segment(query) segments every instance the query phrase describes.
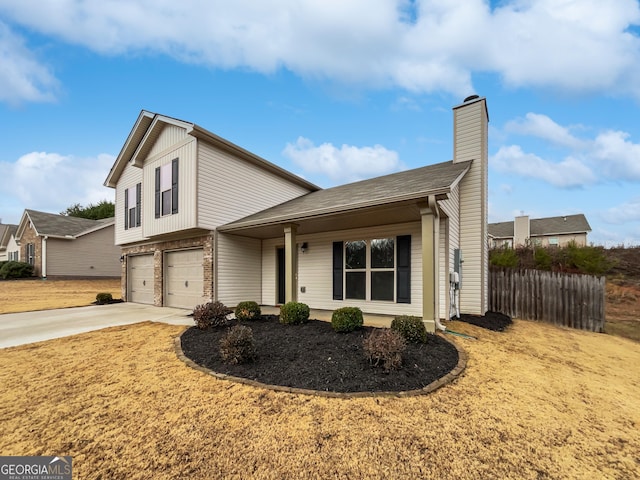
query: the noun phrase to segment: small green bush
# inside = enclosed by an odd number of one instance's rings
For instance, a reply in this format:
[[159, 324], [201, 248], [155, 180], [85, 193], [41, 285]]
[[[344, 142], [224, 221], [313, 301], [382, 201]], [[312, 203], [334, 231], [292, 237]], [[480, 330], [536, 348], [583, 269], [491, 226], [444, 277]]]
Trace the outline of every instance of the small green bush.
[[8, 261], [4, 263], [0, 269], [0, 275], [3, 279], [14, 278], [24, 278], [32, 276], [34, 271], [33, 266], [28, 263], [24, 262], [12, 261]]
[[406, 342], [402, 336], [396, 331], [388, 329], [375, 329], [363, 340], [363, 349], [371, 364], [377, 367], [382, 366], [388, 372], [393, 369], [399, 369], [402, 364], [402, 355], [406, 348]]
[[535, 263], [535, 268], [542, 270], [551, 270], [552, 266], [552, 262], [553, 260], [551, 255], [546, 248], [535, 248], [533, 255]]
[[198, 305], [194, 308], [193, 315], [194, 320], [198, 328], [204, 330], [210, 327], [226, 326], [229, 322], [228, 315], [233, 312], [221, 302], [215, 301], [200, 305]]
[[103, 304], [108, 303], [113, 301], [113, 298], [111, 293], [107, 293], [103, 292], [102, 293], [98, 293], [96, 296], [96, 302], [99, 304]]
[[493, 249], [490, 253], [490, 264], [494, 266], [501, 267], [505, 267], [514, 268], [518, 267], [519, 263], [519, 259], [518, 255], [514, 249], [507, 247], [503, 247], [505, 248]]
[[288, 302], [280, 307], [279, 322], [285, 324], [298, 324], [305, 323], [309, 320], [310, 311], [308, 305], [298, 302]]
[[261, 318], [261, 310], [257, 302], [253, 301], [246, 301], [244, 302], [240, 302], [236, 307], [235, 312], [235, 318], [240, 321], [253, 320]]
[[391, 329], [399, 333], [406, 341], [414, 343], [425, 343], [427, 340], [427, 330], [421, 317], [404, 315], [402, 316], [398, 316], [393, 319], [391, 325]]
[[230, 364], [239, 364], [254, 361], [257, 355], [257, 351], [253, 335], [252, 329], [246, 326], [240, 325], [236, 325], [229, 329], [229, 332], [220, 340], [219, 349], [223, 362]]
[[351, 332], [357, 328], [363, 327], [363, 315], [361, 309], [357, 307], [343, 307], [333, 312], [331, 320], [331, 325], [336, 332], [342, 333]]

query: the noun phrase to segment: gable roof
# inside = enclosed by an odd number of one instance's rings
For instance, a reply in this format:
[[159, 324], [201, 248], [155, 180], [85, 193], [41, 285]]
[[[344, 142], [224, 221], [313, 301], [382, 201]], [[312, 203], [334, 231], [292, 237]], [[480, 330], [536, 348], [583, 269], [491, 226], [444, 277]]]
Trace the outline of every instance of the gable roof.
[[112, 225], [115, 223], [114, 217], [99, 220], [95, 220], [49, 213], [26, 209], [19, 225], [17, 238], [20, 238], [27, 224], [27, 220], [31, 221], [37, 235], [72, 239]]
[[8, 224], [0, 224], [0, 249], [5, 249], [9, 242], [10, 237], [16, 233], [18, 225]]
[[115, 188], [118, 180], [128, 163], [132, 162], [136, 167], [142, 167], [142, 162], [161, 133], [165, 125], [173, 125], [185, 129], [187, 134], [195, 138], [203, 140], [213, 145], [217, 148], [227, 152], [250, 163], [258, 166], [306, 189], [313, 191], [319, 190], [319, 187], [296, 175], [270, 162], [195, 124], [164, 115], [142, 110], [106, 179], [103, 185]]
[[429, 195], [448, 194], [470, 168], [471, 161], [454, 163], [449, 161], [442, 163], [423, 167], [309, 193], [273, 207], [220, 227], [219, 231], [231, 231], [286, 222], [295, 222], [313, 217], [350, 211], [358, 209], [424, 198]]
[[[571, 215], [533, 219], [530, 220], [530, 236], [537, 236], [567, 234], [578, 233], [585, 233], [592, 230], [584, 214]], [[514, 221], [509, 222], [503, 222], [488, 224], [489, 235], [495, 238], [510, 238], [514, 236]]]

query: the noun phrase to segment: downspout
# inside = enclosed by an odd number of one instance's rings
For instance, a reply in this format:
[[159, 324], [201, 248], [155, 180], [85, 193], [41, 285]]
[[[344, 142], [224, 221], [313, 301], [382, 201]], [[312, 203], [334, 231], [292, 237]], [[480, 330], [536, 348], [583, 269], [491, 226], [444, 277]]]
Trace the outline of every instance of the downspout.
[[47, 274], [47, 242], [48, 236], [44, 236], [42, 240], [41, 271], [43, 281], [44, 280], [46, 280]]

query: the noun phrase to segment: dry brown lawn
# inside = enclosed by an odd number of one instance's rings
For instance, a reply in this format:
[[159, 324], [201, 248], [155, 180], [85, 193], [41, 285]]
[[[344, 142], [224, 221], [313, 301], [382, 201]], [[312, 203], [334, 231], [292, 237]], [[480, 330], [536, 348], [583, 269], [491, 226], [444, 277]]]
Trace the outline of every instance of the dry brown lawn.
[[120, 279], [72, 280], [55, 280], [27, 279], [24, 280], [0, 281], [0, 314], [58, 308], [85, 306], [90, 304], [96, 300], [96, 294], [102, 292], [111, 293], [114, 299], [121, 298]]
[[640, 344], [625, 339], [517, 320], [505, 333], [493, 333], [467, 324], [455, 323], [450, 328], [479, 337], [477, 341], [456, 339], [469, 354], [467, 369], [457, 381], [427, 396], [407, 398], [333, 399], [282, 393], [220, 380], [189, 368], [176, 358], [172, 342], [184, 327], [147, 323], [109, 329], [0, 351], [0, 455], [72, 455], [75, 478], [90, 479], [336, 478], [539, 479], [640, 479]]

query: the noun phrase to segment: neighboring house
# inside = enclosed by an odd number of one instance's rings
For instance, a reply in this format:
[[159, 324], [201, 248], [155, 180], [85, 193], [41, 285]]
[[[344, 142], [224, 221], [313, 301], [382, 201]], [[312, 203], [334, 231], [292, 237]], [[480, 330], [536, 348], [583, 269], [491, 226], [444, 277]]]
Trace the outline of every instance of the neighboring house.
[[20, 250], [19, 254], [21, 261], [29, 263], [34, 266], [34, 275], [41, 277], [119, 277], [121, 272], [120, 257], [120, 249], [114, 243], [114, 217], [96, 220], [46, 213], [33, 210], [25, 210], [17, 229], [16, 237]]
[[489, 224], [489, 237], [492, 248], [501, 247], [511, 248], [521, 246], [535, 245], [540, 246], [564, 246], [571, 242], [575, 242], [579, 246], [587, 246], [587, 235], [591, 228], [584, 214], [570, 215], [537, 219], [531, 219], [527, 216], [517, 216], [514, 221]]
[[449, 318], [450, 272], [460, 269], [464, 252], [464, 269], [460, 295], [461, 312], [483, 315], [487, 309], [488, 244], [487, 239], [487, 140], [488, 116], [485, 98], [473, 96], [454, 108], [454, 160], [324, 190], [192, 123], [142, 110], [104, 184], [116, 189], [116, 215], [115, 244], [122, 246], [122, 296], [128, 301], [185, 308], [216, 299], [230, 306], [249, 299], [264, 305], [276, 305], [295, 300], [308, 304], [312, 308], [333, 310], [345, 306], [358, 306], [364, 313], [421, 315], [432, 332], [439, 318]]
[[17, 229], [17, 225], [7, 224], [0, 224], [0, 261], [16, 261], [19, 259], [16, 242], [15, 241], [15, 234]]

